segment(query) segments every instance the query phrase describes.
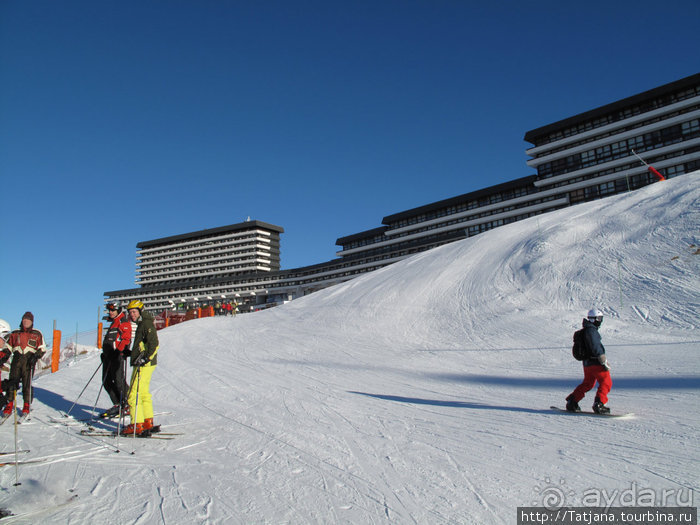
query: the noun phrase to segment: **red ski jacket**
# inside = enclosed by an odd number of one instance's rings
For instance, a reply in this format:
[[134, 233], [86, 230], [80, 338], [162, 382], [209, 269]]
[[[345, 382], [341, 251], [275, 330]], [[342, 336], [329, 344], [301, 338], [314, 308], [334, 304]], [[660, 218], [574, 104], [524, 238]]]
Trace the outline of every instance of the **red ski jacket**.
[[129, 347], [131, 341], [132, 333], [131, 321], [127, 320], [125, 312], [121, 312], [112, 322], [105, 335], [103, 342], [102, 349], [106, 351], [112, 351], [116, 350], [122, 352]]
[[19, 329], [12, 332], [8, 337], [4, 349], [14, 353], [26, 354], [33, 353], [40, 358], [46, 353], [46, 347], [42, 333], [38, 330], [31, 328], [29, 330]]

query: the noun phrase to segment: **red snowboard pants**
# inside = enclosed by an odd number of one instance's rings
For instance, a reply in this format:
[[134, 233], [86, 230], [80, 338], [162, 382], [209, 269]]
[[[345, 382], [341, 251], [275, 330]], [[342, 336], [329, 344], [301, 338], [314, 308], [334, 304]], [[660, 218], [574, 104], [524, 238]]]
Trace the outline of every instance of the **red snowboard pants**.
[[608, 400], [608, 394], [612, 386], [612, 380], [609, 371], [604, 368], [601, 364], [584, 367], [584, 380], [573, 392], [571, 396], [574, 401], [578, 402], [583, 399], [587, 392], [594, 388], [596, 382], [599, 384], [596, 396], [603, 404], [607, 404]]

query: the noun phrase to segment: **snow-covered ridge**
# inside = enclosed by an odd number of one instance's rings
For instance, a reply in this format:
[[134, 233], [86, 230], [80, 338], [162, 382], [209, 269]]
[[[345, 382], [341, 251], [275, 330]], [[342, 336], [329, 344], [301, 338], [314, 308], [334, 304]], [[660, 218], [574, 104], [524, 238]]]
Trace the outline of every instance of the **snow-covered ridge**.
[[270, 323], [292, 320], [313, 332], [315, 325], [336, 327], [345, 336], [386, 337], [419, 345], [431, 344], [439, 333], [439, 345], [463, 346], [479, 332], [501, 333], [507, 324], [513, 324], [512, 334], [534, 324], [540, 341], [547, 346], [557, 342], [579, 323], [583, 312], [594, 305], [606, 312], [606, 328], [615, 328], [608, 336], [629, 342], [648, 342], [648, 336], [631, 328], [640, 323], [665, 338], [669, 330], [687, 337], [696, 337], [700, 315], [700, 271], [700, 199], [698, 191], [700, 172], [645, 187], [638, 191], [580, 205], [508, 225], [471, 238], [426, 252], [362, 277], [306, 297], [263, 315], [275, 319]]
[[[580, 205], [510, 225], [427, 252], [271, 310], [241, 316], [193, 320], [160, 331], [159, 363], [151, 385], [158, 424], [180, 435], [171, 440], [120, 440], [82, 437], [75, 428], [50, 422], [76, 402], [72, 415], [81, 417], [107, 405], [97, 379], [78, 397], [100, 360], [94, 352], [78, 357], [58, 373], [36, 378], [33, 421], [18, 428], [19, 448], [30, 450], [25, 459], [45, 458], [44, 462], [19, 466], [20, 487], [14, 487], [15, 469], [1, 469], [0, 506], [54, 523], [462, 523], [472, 524], [515, 523], [517, 506], [542, 506], [552, 493], [565, 505], [581, 505], [598, 496], [615, 505], [622, 492], [659, 496], [658, 504], [684, 504], [696, 497], [700, 438], [699, 390], [700, 316], [700, 172], [658, 183], [634, 192]], [[606, 312], [601, 332], [614, 371], [610, 405], [617, 412], [635, 412], [635, 419], [596, 419], [551, 412], [581, 380], [581, 365], [570, 356], [571, 335], [591, 305]], [[3, 451], [13, 450], [13, 428], [8, 423], [0, 428]], [[592, 392], [581, 404], [593, 403]]]

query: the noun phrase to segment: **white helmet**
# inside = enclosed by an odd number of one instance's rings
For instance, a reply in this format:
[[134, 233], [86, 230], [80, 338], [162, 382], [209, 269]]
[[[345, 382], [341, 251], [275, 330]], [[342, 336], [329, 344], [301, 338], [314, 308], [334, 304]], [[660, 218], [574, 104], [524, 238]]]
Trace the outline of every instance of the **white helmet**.
[[6, 321], [4, 319], [0, 319], [0, 337], [4, 339], [6, 339], [6, 338], [12, 330], [10, 324]]
[[603, 313], [599, 310], [596, 308], [592, 308], [594, 309], [589, 310], [587, 314], [588, 320], [592, 322], [597, 325], [595, 326], [600, 326], [601, 323], [602, 325], [603, 317]]

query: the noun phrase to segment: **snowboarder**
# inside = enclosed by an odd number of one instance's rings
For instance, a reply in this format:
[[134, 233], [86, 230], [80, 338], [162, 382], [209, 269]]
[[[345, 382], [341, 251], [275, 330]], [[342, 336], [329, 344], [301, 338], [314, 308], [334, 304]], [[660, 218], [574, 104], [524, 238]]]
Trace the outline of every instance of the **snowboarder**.
[[126, 312], [120, 312], [121, 308], [113, 303], [108, 303], [107, 310], [111, 323], [105, 335], [102, 346], [102, 379], [104, 388], [114, 405], [100, 416], [105, 417], [117, 417], [127, 406], [128, 386], [126, 380], [125, 360], [126, 358], [125, 351], [128, 351], [131, 340], [132, 330], [131, 322], [126, 317]]
[[139, 300], [132, 300], [127, 307], [130, 319], [138, 325], [133, 340], [131, 355], [131, 365], [133, 369], [128, 400], [131, 420], [131, 424], [124, 429], [122, 433], [126, 435], [141, 434], [149, 431], [154, 427], [153, 420], [153, 411], [152, 400], [149, 388], [151, 378], [157, 364], [157, 355], [159, 343], [152, 315], [144, 310], [144, 304]]
[[588, 357], [583, 360], [584, 374], [584, 379], [566, 399], [566, 410], [572, 412], [580, 412], [578, 402], [584, 398], [585, 394], [593, 388], [598, 382], [598, 388], [592, 410], [598, 414], [608, 414], [611, 410], [605, 405], [608, 401], [608, 394], [612, 386], [612, 381], [604, 347], [603, 347], [599, 330], [603, 320], [603, 315], [601, 311], [594, 308], [587, 313], [587, 318], [583, 319], [584, 338], [588, 353]]
[[[10, 372], [10, 381], [17, 383], [17, 389], [20, 381], [22, 385], [22, 393], [24, 402], [22, 416], [28, 416], [33, 396], [31, 383], [36, 362], [46, 354], [46, 347], [42, 333], [33, 328], [34, 320], [33, 314], [27, 310], [23, 316], [20, 325], [20, 329], [12, 331], [5, 343], [4, 350], [8, 350], [13, 354]], [[11, 414], [15, 404], [9, 400], [3, 412], [6, 416]]]

